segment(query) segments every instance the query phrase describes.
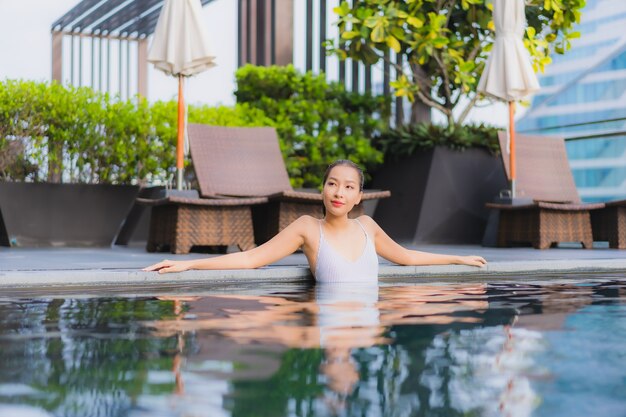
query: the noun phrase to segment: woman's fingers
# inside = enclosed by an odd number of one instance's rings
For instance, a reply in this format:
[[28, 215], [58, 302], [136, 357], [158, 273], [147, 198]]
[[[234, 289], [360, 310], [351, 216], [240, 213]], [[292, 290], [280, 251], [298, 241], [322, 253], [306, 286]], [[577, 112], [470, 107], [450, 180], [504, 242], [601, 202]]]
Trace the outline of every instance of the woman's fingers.
[[173, 262], [169, 264], [158, 270], [159, 273], [161, 274], [175, 272], [181, 272], [186, 270], [187, 268], [184, 267], [182, 262]]
[[160, 271], [165, 268], [171, 267], [175, 262], [176, 261], [165, 260], [149, 266], [142, 269], [144, 271]]
[[466, 259], [467, 259], [467, 263], [468, 265], [481, 267], [487, 264], [487, 262], [483, 257], [479, 256], [467, 256]]
[[151, 265], [142, 269], [142, 271], [155, 271], [161, 268], [162, 266], [161, 267], [162, 262], [159, 262], [159, 263]]
[[482, 257], [478, 256], [474, 256], [474, 260], [480, 264], [483, 265], [487, 263], [487, 261]]

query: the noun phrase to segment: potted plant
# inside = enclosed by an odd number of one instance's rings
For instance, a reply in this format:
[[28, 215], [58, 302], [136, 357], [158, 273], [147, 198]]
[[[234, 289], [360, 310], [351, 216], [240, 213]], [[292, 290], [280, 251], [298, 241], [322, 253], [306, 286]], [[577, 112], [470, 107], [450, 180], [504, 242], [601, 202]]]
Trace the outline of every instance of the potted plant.
[[496, 128], [483, 125], [472, 125], [444, 127], [427, 123], [419, 123], [386, 131], [376, 139], [376, 145], [385, 153], [385, 162], [374, 174], [373, 187], [391, 190], [391, 198], [380, 201], [373, 218], [394, 238], [401, 241], [437, 243], [480, 243], [487, 223], [489, 213], [484, 204], [498, 195], [501, 190], [508, 186], [501, 160], [496, 154], [499, 150]]
[[[396, 74], [386, 82], [401, 102], [395, 107], [397, 124], [405, 123], [403, 99], [410, 103], [410, 124], [429, 121], [433, 110], [445, 118], [449, 127], [429, 135], [418, 135], [412, 139], [406, 138], [428, 125], [390, 132], [389, 140], [403, 146], [404, 140], [415, 141], [415, 154], [396, 155], [393, 151], [386, 155], [385, 166], [376, 176], [375, 187], [392, 188], [393, 198], [381, 203], [380, 211], [399, 204], [401, 194], [408, 194], [396, 181], [404, 181], [403, 185], [424, 191], [406, 197], [401, 210], [387, 220], [388, 215], [376, 214], [382, 223], [394, 222], [390, 230], [399, 238], [422, 241], [480, 241], [468, 229], [482, 228], [484, 211], [481, 205], [493, 196], [484, 179], [492, 175], [487, 167], [497, 163], [484, 151], [470, 146], [463, 152], [450, 150], [450, 146], [434, 146], [447, 131], [462, 135], [464, 122], [474, 106], [484, 100], [485, 96], [475, 91], [489, 53], [495, 42], [495, 34], [490, 2], [486, 0], [465, 0], [458, 2], [434, 1], [365, 0], [356, 2], [343, 1], [333, 10], [337, 17], [339, 40], [325, 42], [329, 51], [342, 59], [350, 58], [371, 66], [381, 61]], [[575, 29], [585, 2], [580, 0], [545, 1], [529, 0], [526, 8], [527, 26], [523, 41], [529, 52], [536, 70], [543, 69], [551, 60], [552, 54], [562, 54], [570, 48], [571, 40], [580, 36]], [[479, 206], [467, 200], [465, 210], [451, 208], [464, 194], [485, 197]], [[383, 179], [392, 172], [405, 172], [395, 180]], [[459, 175], [451, 173], [465, 164], [468, 170]], [[501, 169], [494, 167], [493, 175], [501, 177]], [[441, 219], [434, 217], [445, 213], [457, 213]], [[441, 200], [433, 197], [443, 193], [446, 197]], [[424, 227], [430, 232], [420, 232]]]
[[110, 246], [133, 203], [141, 184], [159, 172], [158, 145], [149, 144], [154, 138], [151, 127], [149, 107], [145, 100], [122, 101], [86, 88], [66, 87], [56, 83], [42, 83], [27, 81], [6, 80], [0, 83], [0, 244], [15, 246]]

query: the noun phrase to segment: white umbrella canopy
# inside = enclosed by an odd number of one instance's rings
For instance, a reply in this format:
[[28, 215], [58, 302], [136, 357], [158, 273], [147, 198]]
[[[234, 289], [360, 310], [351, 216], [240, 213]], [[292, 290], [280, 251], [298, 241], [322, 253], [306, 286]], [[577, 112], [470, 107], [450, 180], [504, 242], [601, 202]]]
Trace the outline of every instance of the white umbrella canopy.
[[152, 42], [148, 55], [148, 61], [154, 64], [156, 68], [170, 75], [177, 76], [179, 81], [178, 102], [177, 172], [177, 189], [182, 189], [182, 185], [184, 150], [184, 133], [185, 119], [183, 89], [184, 77], [197, 74], [215, 65], [215, 58], [210, 51], [208, 39], [208, 32], [202, 18], [202, 6], [200, 0], [165, 0], [157, 23]]
[[213, 56], [209, 47], [207, 28], [202, 19], [202, 8], [200, 0], [165, 0], [156, 27], [148, 56], [148, 61], [154, 64], [159, 69], [168, 74], [176, 76], [190, 76], [203, 71], [215, 65]]
[[523, 43], [523, 37], [526, 25], [524, 0], [493, 0], [493, 16], [496, 36], [492, 50], [489, 56], [477, 88], [477, 92], [508, 102], [509, 106], [510, 168], [512, 197], [515, 197], [515, 157], [514, 102], [523, 98], [539, 90], [540, 86], [530, 60], [530, 56]]

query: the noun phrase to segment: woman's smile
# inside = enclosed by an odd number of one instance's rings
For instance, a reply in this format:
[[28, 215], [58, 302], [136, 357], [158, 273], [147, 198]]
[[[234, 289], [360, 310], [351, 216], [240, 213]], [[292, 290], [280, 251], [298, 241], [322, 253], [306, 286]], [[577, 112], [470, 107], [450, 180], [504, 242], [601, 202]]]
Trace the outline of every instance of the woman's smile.
[[332, 200], [331, 203], [334, 207], [340, 207], [346, 204], [342, 202], [337, 200]]

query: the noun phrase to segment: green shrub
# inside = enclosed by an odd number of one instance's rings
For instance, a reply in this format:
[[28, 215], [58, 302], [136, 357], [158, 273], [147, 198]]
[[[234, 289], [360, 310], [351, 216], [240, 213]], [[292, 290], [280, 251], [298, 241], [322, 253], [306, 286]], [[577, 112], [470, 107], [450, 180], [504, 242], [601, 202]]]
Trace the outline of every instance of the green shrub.
[[392, 157], [409, 156], [421, 150], [431, 149], [437, 146], [443, 146], [459, 150], [476, 147], [484, 148], [495, 154], [499, 153], [499, 147], [497, 135], [498, 128], [482, 124], [441, 126], [429, 123], [419, 123], [395, 129], [389, 129], [381, 133], [374, 141], [377, 148], [384, 152], [385, 158]]
[[[58, 84], [16, 80], [0, 81], [0, 179], [11, 180], [126, 184], [164, 183], [174, 177], [177, 128], [177, 103], [173, 101], [150, 103], [140, 97], [125, 100], [84, 87], [65, 86]], [[322, 75], [300, 74], [292, 66], [271, 68], [247, 66], [238, 70], [238, 104], [232, 107], [188, 106], [188, 122], [227, 126], [272, 126], [277, 129], [290, 178], [294, 187], [319, 187], [327, 165], [336, 159], [348, 158], [370, 170], [382, 161], [383, 153], [372, 146], [371, 139], [386, 126], [389, 104], [385, 98], [349, 92], [340, 84], [327, 82]]]
[[327, 165], [337, 159], [349, 159], [369, 170], [382, 162], [382, 153], [373, 147], [369, 140], [387, 125], [389, 102], [386, 98], [346, 91], [342, 84], [325, 81], [324, 75], [315, 75], [310, 72], [301, 75], [292, 65], [281, 67], [259, 67], [248, 65], [236, 70], [237, 89], [235, 93], [238, 103], [244, 103], [261, 110], [272, 120], [280, 139], [280, 146], [293, 187], [320, 187]]
[[[34, 98], [41, 95], [41, 86], [33, 82], [22, 82], [11, 80], [0, 82], [0, 179], [4, 180], [37, 179], [39, 168], [37, 164], [38, 160], [26, 157], [26, 152], [35, 153], [43, 140], [39, 126], [36, 121], [30, 122], [28, 121], [37, 117], [36, 102]], [[29, 138], [28, 144], [23, 138]], [[27, 144], [32, 149], [26, 150]]]
[[[18, 181], [39, 181], [128, 184], [163, 183], [174, 177], [177, 128], [177, 105], [176, 101], [158, 102], [151, 105], [144, 99], [137, 97], [131, 100], [124, 100], [83, 87], [79, 88], [52, 83], [14, 80], [0, 81], [0, 179]], [[228, 126], [275, 126], [274, 122], [260, 110], [244, 104], [228, 107], [189, 106], [189, 122]]]
[[[145, 100], [137, 98], [131, 101], [122, 101], [86, 87], [63, 86], [55, 82], [49, 83], [15, 80], [6, 80], [0, 84], [0, 154], [9, 155], [7, 143], [19, 142], [23, 151], [21, 158], [37, 168], [35, 172], [28, 173], [13, 171], [3, 179], [20, 180], [90, 183], [122, 183], [140, 182], [152, 173], [149, 161], [154, 158], [148, 142], [152, 138], [149, 105]], [[14, 164], [21, 162], [14, 157]]]

